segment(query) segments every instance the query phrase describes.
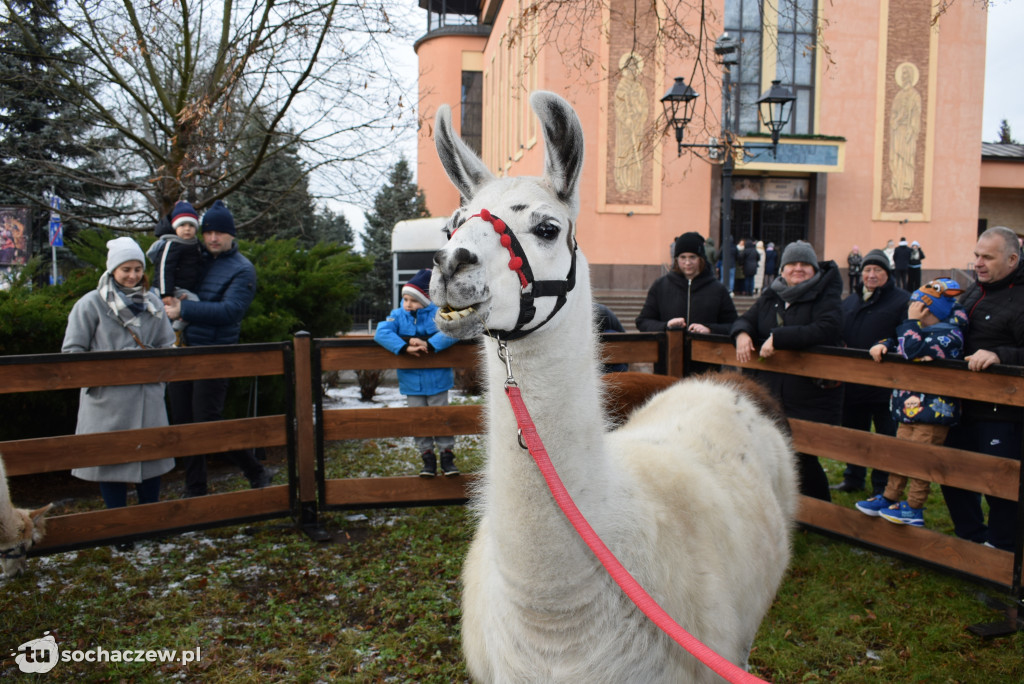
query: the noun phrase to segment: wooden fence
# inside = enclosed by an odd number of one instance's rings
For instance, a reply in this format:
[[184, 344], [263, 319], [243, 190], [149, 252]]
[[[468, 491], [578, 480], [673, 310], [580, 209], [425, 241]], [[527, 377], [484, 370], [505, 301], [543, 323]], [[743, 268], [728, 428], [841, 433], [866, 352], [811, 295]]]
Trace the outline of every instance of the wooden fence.
[[[45, 540], [32, 553], [49, 553], [174, 532], [224, 525], [246, 521], [299, 515], [295, 493], [295, 430], [289, 429], [294, 419], [290, 410], [287, 415], [271, 415], [218, 422], [0, 442], [8, 476], [64, 471], [77, 467], [185, 456], [267, 446], [289, 446], [289, 484], [200, 498], [168, 501], [126, 508], [51, 516]], [[283, 376], [289, 389], [296, 386], [291, 343], [213, 347], [0, 357], [0, 393], [56, 390], [94, 386], [193, 380], [201, 378]]]
[[[287, 446], [289, 483], [265, 488], [109, 510], [52, 516], [45, 541], [32, 551], [35, 555], [259, 519], [290, 517], [311, 535], [319, 532], [318, 513], [329, 510], [464, 503], [472, 477], [424, 479], [416, 477], [327, 479], [324, 467], [325, 444], [337, 440], [441, 434], [473, 434], [482, 431], [479, 405], [374, 409], [323, 409], [320, 387], [321, 372], [351, 369], [390, 369], [419, 366], [474, 367], [478, 361], [477, 345], [461, 344], [426, 359], [394, 356], [364, 336], [314, 340], [302, 333], [288, 343], [83, 354], [0, 357], [0, 393], [220, 377], [282, 376], [290, 392], [288, 413], [183, 426], [0, 442], [9, 476], [68, 470], [73, 467], [182, 456], [264, 446]], [[935, 362], [925, 365], [891, 360], [875, 365], [864, 352], [831, 348], [800, 352], [779, 352], [769, 361], [739, 364], [728, 338], [672, 332], [605, 335], [604, 350], [609, 362], [642, 363], [664, 362], [670, 375], [680, 376], [692, 361], [760, 369], [888, 387], [909, 388], [1024, 407], [1024, 367], [996, 367], [982, 373], [970, 373], [963, 362]], [[800, 451], [841, 461], [892, 471], [1018, 501], [1024, 487], [1020, 462], [940, 447], [897, 442], [895, 438], [793, 419], [794, 446]], [[800, 523], [820, 531], [964, 575], [1009, 590], [1020, 605], [1024, 523], [1013, 553], [989, 548], [928, 529], [892, 525], [843, 507], [804, 497], [798, 516]]]
[[[916, 364], [887, 356], [881, 365], [870, 360], [866, 352], [831, 348], [818, 348], [813, 351], [778, 351], [770, 360], [738, 363], [730, 340], [712, 336], [694, 336], [686, 343], [690, 360], [886, 387], [899, 387], [1024, 407], [1024, 368], [999, 366], [982, 373], [969, 372], [963, 361], [937, 361], [927, 364]], [[790, 420], [796, 450], [839, 461], [881, 469], [1013, 500], [1020, 500], [1024, 485], [1019, 462], [940, 446], [914, 444], [887, 436], [800, 420]], [[924, 528], [892, 525], [879, 518], [869, 518], [855, 510], [804, 496], [798, 518], [800, 524], [1012, 589], [1017, 600], [1021, 598], [1022, 525], [1018, 525], [1015, 553], [1001, 551]]]

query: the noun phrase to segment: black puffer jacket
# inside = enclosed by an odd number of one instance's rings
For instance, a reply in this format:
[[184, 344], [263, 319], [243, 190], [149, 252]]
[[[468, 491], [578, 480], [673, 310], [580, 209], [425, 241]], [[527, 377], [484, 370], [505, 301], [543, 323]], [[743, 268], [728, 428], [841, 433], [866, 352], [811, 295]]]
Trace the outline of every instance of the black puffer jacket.
[[[839, 345], [841, 338], [841, 304], [842, 282], [837, 265], [832, 260], [818, 263], [821, 278], [816, 285], [787, 307], [779, 295], [771, 288], [766, 289], [754, 305], [733, 324], [731, 334], [734, 338], [741, 332], [746, 332], [752, 337], [756, 351], [771, 334], [774, 346], [777, 350], [796, 350], [818, 345]], [[841, 417], [842, 399], [842, 386], [829, 387], [818, 379], [759, 371], [754, 374], [779, 398], [788, 417], [838, 425]]]
[[[976, 282], [962, 295], [960, 302], [968, 314], [970, 323], [966, 335], [964, 357], [968, 356], [981, 349], [993, 352], [998, 356], [1001, 364], [1024, 365], [1024, 260], [1020, 260], [1015, 270], [1001, 281], [985, 284]], [[1021, 420], [1022, 409], [984, 402], [963, 401], [963, 414], [978, 420]]]
[[[870, 298], [865, 302], [857, 292], [850, 295], [842, 302], [842, 342], [847, 347], [866, 350], [883, 339], [895, 337], [896, 327], [906, 319], [910, 294], [904, 290], [895, 286], [895, 280], [889, 279], [884, 286], [875, 289]], [[891, 393], [890, 389], [849, 383], [845, 387], [845, 402], [849, 404], [872, 403], [888, 403]]]
[[909, 246], [902, 242], [894, 249], [892, 258], [895, 270], [905, 270], [909, 268], [911, 256], [911, 250]]
[[742, 255], [742, 263], [745, 276], [749, 277], [753, 277], [756, 273], [760, 259], [760, 255], [753, 243], [748, 242], [744, 248]]
[[673, 271], [657, 279], [649, 289], [645, 302], [635, 322], [638, 330], [644, 332], [665, 331], [667, 322], [673, 318], [684, 317], [688, 324], [695, 323], [705, 325], [715, 334], [729, 334], [732, 323], [738, 318], [735, 306], [725, 286], [713, 278], [709, 270], [705, 269], [691, 281], [680, 273]]

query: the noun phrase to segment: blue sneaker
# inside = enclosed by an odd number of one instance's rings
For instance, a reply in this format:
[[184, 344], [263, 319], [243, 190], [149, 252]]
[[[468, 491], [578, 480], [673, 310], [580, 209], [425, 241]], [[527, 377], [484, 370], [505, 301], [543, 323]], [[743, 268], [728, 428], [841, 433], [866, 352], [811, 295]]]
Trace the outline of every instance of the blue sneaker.
[[876, 495], [864, 501], [860, 501], [855, 504], [856, 508], [861, 512], [869, 516], [876, 517], [880, 516], [880, 511], [894, 505], [895, 502], [887, 499], [880, 495]]
[[899, 505], [884, 509], [879, 512], [879, 515], [886, 520], [893, 523], [920, 527], [924, 527], [923, 512], [924, 508], [913, 508], [905, 501], [901, 501]]

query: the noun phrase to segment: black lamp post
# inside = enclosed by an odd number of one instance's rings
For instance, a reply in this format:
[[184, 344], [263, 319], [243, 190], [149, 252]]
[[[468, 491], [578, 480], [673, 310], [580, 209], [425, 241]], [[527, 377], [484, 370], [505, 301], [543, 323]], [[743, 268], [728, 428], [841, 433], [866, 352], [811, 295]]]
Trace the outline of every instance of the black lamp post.
[[683, 77], [675, 77], [673, 85], [661, 100], [667, 119], [674, 129], [678, 148], [678, 156], [682, 156], [684, 131], [686, 126], [692, 118], [696, 99], [700, 94], [686, 84]]
[[674, 84], [661, 100], [667, 121], [674, 129], [680, 157], [684, 148], [706, 149], [722, 160], [721, 211], [721, 240], [723, 279], [728, 283], [728, 275], [735, 266], [731, 225], [732, 179], [736, 152], [745, 155], [754, 150], [771, 149], [774, 157], [782, 130], [788, 124], [795, 98], [790, 90], [782, 85], [779, 80], [774, 80], [771, 87], [757, 101], [761, 120], [771, 133], [771, 144], [757, 143], [736, 144], [732, 126], [731, 105], [732, 101], [731, 84], [731, 67], [738, 63], [738, 43], [725, 32], [716, 42], [715, 53], [720, 56], [723, 69], [722, 90], [723, 107], [721, 141], [704, 144], [683, 142], [685, 127], [692, 118], [696, 99], [699, 95], [679, 77], [674, 78]]
[[757, 101], [762, 123], [770, 129], [773, 148], [773, 155], [783, 128], [787, 125], [791, 116], [793, 104], [796, 99], [788, 88], [782, 86], [780, 80], [773, 80], [770, 88]]

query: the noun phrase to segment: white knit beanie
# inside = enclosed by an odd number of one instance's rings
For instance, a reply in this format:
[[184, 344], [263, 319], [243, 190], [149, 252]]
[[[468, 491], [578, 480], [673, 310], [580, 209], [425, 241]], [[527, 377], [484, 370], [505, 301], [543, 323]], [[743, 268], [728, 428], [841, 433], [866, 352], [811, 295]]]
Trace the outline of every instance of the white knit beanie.
[[119, 266], [125, 262], [134, 260], [141, 262], [144, 267], [146, 263], [145, 256], [141, 248], [132, 238], [126, 237], [118, 237], [107, 242], [108, 253], [106, 264], [108, 272], [112, 273]]

